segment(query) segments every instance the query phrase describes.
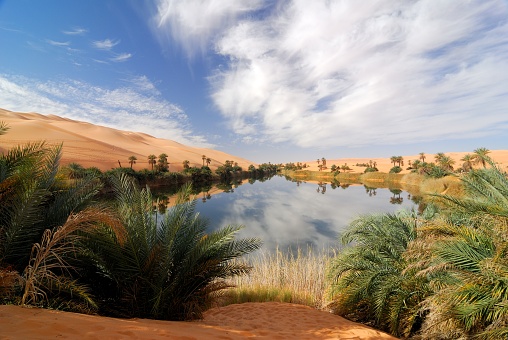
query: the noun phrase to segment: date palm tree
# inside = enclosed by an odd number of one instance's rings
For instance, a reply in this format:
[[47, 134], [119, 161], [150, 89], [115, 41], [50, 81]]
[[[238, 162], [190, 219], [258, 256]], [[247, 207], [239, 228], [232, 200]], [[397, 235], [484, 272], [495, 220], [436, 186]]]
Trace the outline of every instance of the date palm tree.
[[212, 160], [210, 160], [212, 159], [208, 157], [207, 156], [206, 161], [207, 166], [209, 166]]
[[205, 156], [207, 155], [202, 155], [203, 167], [205, 166], [205, 161], [207, 157]]
[[341, 238], [342, 245], [348, 246], [332, 260], [329, 273], [331, 281], [331, 292], [334, 299], [332, 306], [336, 313], [358, 321], [372, 323], [377, 327], [390, 332], [395, 335], [409, 335], [422, 320], [419, 311], [419, 303], [430, 294], [427, 280], [415, 276], [415, 270], [406, 270], [408, 263], [404, 255], [408, 245], [417, 237], [416, 228], [421, 223], [414, 212], [399, 211], [395, 214], [373, 215], [363, 216], [353, 221]]
[[131, 170], [133, 168], [133, 164], [136, 164], [137, 157], [133, 155], [128, 158], [130, 166], [131, 166]]
[[189, 164], [191, 163], [187, 160], [184, 160], [183, 163], [183, 168], [185, 169], [189, 169]]
[[420, 152], [419, 155], [420, 156], [419, 159], [423, 162], [425, 162], [426, 156], [424, 152]]
[[[102, 186], [96, 178], [85, 176], [67, 184], [57, 175], [61, 153], [61, 146], [48, 147], [43, 141], [13, 148], [0, 157], [0, 232], [0, 273], [16, 273], [24, 278], [20, 284], [22, 294], [21, 303], [26, 304], [38, 304], [65, 294], [67, 303], [77, 297], [93, 305], [85, 289], [71, 277], [71, 266], [69, 261], [79, 252], [79, 245], [74, 242], [91, 226], [97, 226], [99, 222], [105, 222], [107, 214], [99, 208], [91, 208], [89, 203]], [[113, 233], [117, 227], [111, 227]]]
[[461, 159], [462, 162], [463, 160], [462, 169], [467, 172], [471, 170], [473, 167], [473, 163], [474, 159], [472, 155], [470, 154], [465, 154]]
[[6, 133], [9, 129], [9, 127], [5, 122], [1, 121], [0, 122], [0, 135], [2, 135]]
[[168, 166], [169, 164], [167, 160], [168, 156], [167, 154], [163, 153], [159, 155], [158, 160], [158, 170], [162, 172], [168, 171]]
[[442, 168], [447, 171], [453, 171], [453, 166], [455, 163], [455, 162], [451, 157], [444, 155], [442, 155], [439, 159], [438, 165]]
[[506, 231], [508, 219], [508, 179], [489, 157], [485, 157], [485, 162], [492, 166], [488, 169], [471, 170], [462, 180], [467, 194], [463, 197], [439, 196], [453, 209], [445, 223], [433, 223], [422, 231], [432, 234], [433, 265], [426, 271], [429, 277], [434, 277], [434, 285], [442, 288], [429, 299], [430, 312], [439, 315], [433, 319], [433, 325], [440, 324], [458, 328], [455, 332], [449, 332], [456, 337], [473, 337], [483, 339], [499, 339], [508, 337], [508, 327], [505, 321], [508, 319], [508, 258], [507, 253], [508, 237]]
[[103, 277], [110, 278], [109, 284], [102, 285], [102, 292], [107, 286], [106, 293], [109, 298], [108, 304], [113, 304], [116, 312], [131, 317], [180, 320], [200, 318], [202, 313], [209, 305], [213, 293], [229, 287], [225, 280], [230, 277], [247, 273], [251, 268], [238, 258], [259, 248], [261, 244], [259, 240], [251, 238], [238, 239], [234, 237], [242, 227], [228, 226], [206, 234], [207, 222], [194, 212], [196, 203], [190, 196], [191, 190], [190, 184], [185, 186], [180, 193], [175, 206], [166, 212], [161, 221], [153, 212], [153, 198], [148, 188], [139, 189], [134, 180], [124, 175], [111, 178], [116, 195], [118, 213], [126, 230], [126, 240], [122, 244], [110, 233], [104, 233], [95, 240], [100, 260], [98, 267], [103, 273]]
[[479, 148], [478, 148], [473, 151], [473, 157], [475, 161], [476, 164], [481, 164], [485, 169], [488, 158], [487, 154], [491, 151], [483, 147]]
[[157, 162], [156, 160], [158, 158], [153, 154], [150, 154], [148, 157], [148, 162], [150, 166], [151, 164], [151, 169], [153, 172], [154, 166]]
[[438, 164], [440, 163], [442, 158], [445, 157], [445, 154], [441, 152], [437, 153], [434, 157], [436, 163]]

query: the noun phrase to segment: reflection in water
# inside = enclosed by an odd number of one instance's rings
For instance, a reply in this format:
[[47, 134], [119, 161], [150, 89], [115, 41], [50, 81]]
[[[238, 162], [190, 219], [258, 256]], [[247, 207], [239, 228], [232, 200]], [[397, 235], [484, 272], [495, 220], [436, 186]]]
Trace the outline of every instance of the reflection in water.
[[327, 189], [327, 183], [319, 183], [316, 190], [316, 184], [286, 181], [283, 177], [275, 177], [265, 182], [248, 182], [242, 185], [234, 184], [225, 188], [224, 193], [213, 195], [213, 200], [206, 191], [198, 197], [196, 210], [203, 216], [209, 219], [211, 230], [231, 224], [246, 226], [238, 236], [243, 237], [260, 237], [263, 241], [265, 250], [272, 251], [278, 248], [283, 250], [295, 246], [305, 247], [309, 245], [318, 249], [338, 246], [337, 238], [340, 232], [355, 218], [364, 214], [390, 212], [403, 208], [410, 209], [416, 205], [410, 200], [405, 200], [401, 197], [402, 191], [370, 188], [358, 185], [340, 186], [342, 190], [336, 185], [332, 185]]

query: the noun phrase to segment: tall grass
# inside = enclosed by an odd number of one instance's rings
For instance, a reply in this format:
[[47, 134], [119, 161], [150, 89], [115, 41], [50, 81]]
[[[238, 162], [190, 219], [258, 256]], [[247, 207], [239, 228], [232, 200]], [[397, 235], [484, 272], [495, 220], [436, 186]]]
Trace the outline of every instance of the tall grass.
[[220, 306], [234, 303], [253, 302], [265, 302], [270, 301], [296, 303], [322, 309], [328, 304], [326, 289], [326, 269], [330, 260], [336, 252], [323, 250], [317, 252], [309, 246], [305, 249], [299, 248], [294, 252], [290, 250], [284, 252], [279, 249], [274, 253], [265, 252], [251, 255], [248, 259], [249, 263], [253, 268], [249, 274], [233, 278], [227, 282], [235, 286], [227, 291], [219, 301]]

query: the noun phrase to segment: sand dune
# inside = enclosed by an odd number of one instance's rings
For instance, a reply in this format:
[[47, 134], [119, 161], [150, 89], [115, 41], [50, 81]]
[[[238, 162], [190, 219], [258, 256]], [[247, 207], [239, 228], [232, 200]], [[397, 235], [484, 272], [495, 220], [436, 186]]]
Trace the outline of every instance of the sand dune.
[[21, 113], [0, 109], [0, 121], [7, 123], [10, 128], [7, 134], [0, 137], [0, 152], [5, 151], [15, 146], [32, 141], [45, 141], [49, 144], [63, 144], [62, 166], [75, 161], [85, 167], [95, 166], [104, 171], [117, 167], [119, 161], [124, 168], [130, 166], [127, 159], [131, 156], [136, 156], [137, 160], [133, 168], [138, 170], [151, 168], [148, 162], [147, 156], [153, 154], [157, 156], [162, 153], [167, 153], [170, 164], [170, 171], [179, 171], [183, 168], [182, 161], [189, 160], [191, 166], [199, 166], [203, 165], [202, 154], [212, 159], [210, 166], [213, 170], [228, 160], [236, 162], [245, 169], [254, 162], [216, 150], [186, 146], [171, 140], [159, 139], [144, 133], [123, 131], [73, 120], [53, 115], [43, 115], [36, 113]]
[[[202, 154], [212, 159], [210, 166], [213, 170], [228, 160], [236, 162], [245, 169], [254, 162], [216, 150], [191, 147], [169, 140], [156, 138], [147, 134], [138, 132], [123, 131], [73, 120], [53, 115], [44, 115], [36, 113], [21, 113], [0, 109], [0, 121], [6, 122], [11, 128], [7, 134], [0, 137], [0, 152], [4, 151], [17, 145], [33, 141], [44, 140], [50, 144], [63, 144], [62, 165], [75, 162], [87, 167], [95, 166], [103, 170], [107, 170], [117, 167], [119, 161], [123, 167], [129, 167], [128, 158], [135, 155], [137, 159], [134, 170], [151, 169], [146, 156], [151, 154], [158, 155], [165, 152], [169, 157], [170, 171], [179, 171], [183, 169], [182, 161], [189, 160], [191, 166], [199, 166], [203, 165]], [[340, 166], [346, 164], [355, 172], [362, 172], [366, 168], [356, 166], [356, 164], [367, 163], [371, 160], [377, 163], [377, 168], [383, 172], [388, 172], [393, 165], [388, 158], [381, 158], [336, 158], [327, 160], [328, 172], [333, 164]], [[508, 170], [508, 150], [492, 150], [490, 155], [502, 169]], [[461, 167], [462, 163], [461, 159], [465, 154], [474, 152], [455, 152], [443, 150], [445, 154], [455, 160], [455, 168]], [[420, 155], [404, 155], [404, 172], [407, 172], [408, 161], [413, 161], [419, 159]], [[318, 164], [316, 160], [304, 162], [309, 165], [308, 170], [318, 171]], [[426, 161], [433, 161], [435, 154], [426, 154]]]
[[351, 322], [341, 317], [300, 305], [270, 302], [268, 303], [247, 303], [212, 309], [205, 313], [204, 320], [189, 322], [174, 322], [140, 319], [118, 319], [39, 309], [24, 308], [17, 306], [0, 306], [0, 339], [48, 339], [53, 338], [86, 339], [177, 339], [185, 340], [198, 339], [242, 339], [246, 338], [291, 339], [396, 339], [389, 335], [362, 325]]

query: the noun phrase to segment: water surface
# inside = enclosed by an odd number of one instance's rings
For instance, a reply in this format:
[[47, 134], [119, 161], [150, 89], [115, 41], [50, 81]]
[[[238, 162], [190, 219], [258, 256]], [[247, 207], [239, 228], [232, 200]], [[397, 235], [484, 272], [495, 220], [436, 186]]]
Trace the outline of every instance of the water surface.
[[393, 192], [387, 189], [370, 189], [360, 185], [352, 185], [346, 188], [338, 186], [334, 188], [329, 184], [301, 183], [291, 182], [280, 176], [276, 176], [264, 182], [244, 183], [232, 191], [213, 195], [205, 200], [198, 200], [196, 210], [204, 217], [209, 219], [211, 230], [231, 224], [246, 226], [239, 236], [261, 238], [264, 243], [263, 249], [273, 252], [276, 248], [283, 249], [311, 246], [318, 249], [338, 246], [338, 236], [352, 220], [364, 214], [391, 212], [401, 209], [411, 209], [415, 206], [408, 193], [397, 191]]

